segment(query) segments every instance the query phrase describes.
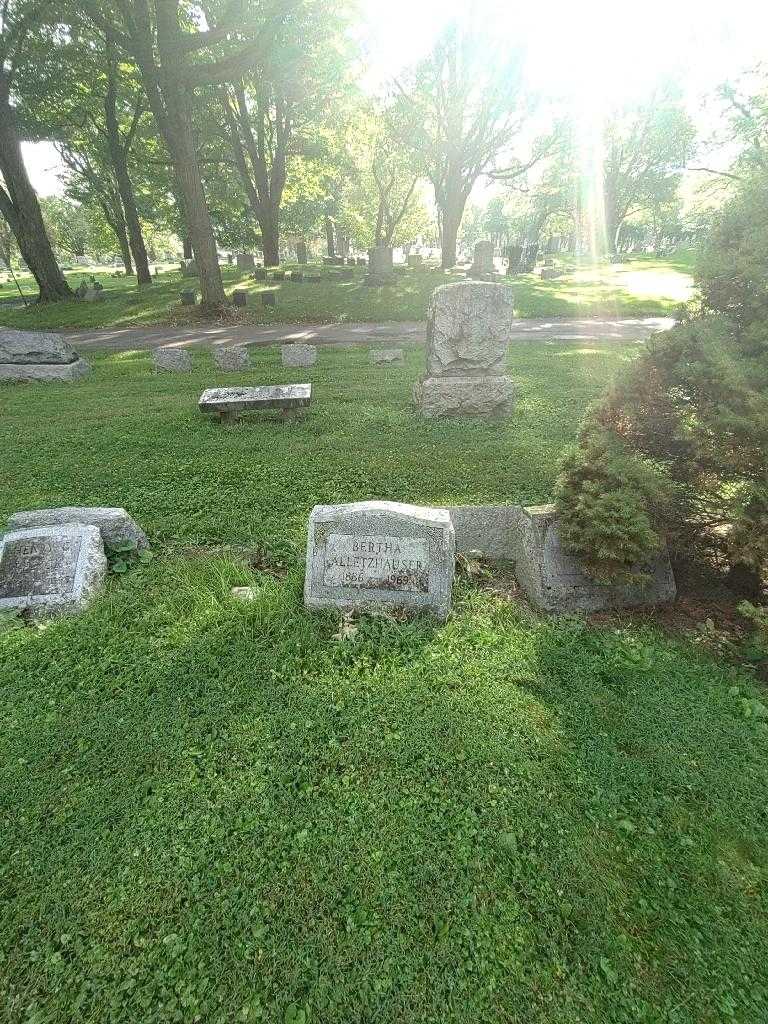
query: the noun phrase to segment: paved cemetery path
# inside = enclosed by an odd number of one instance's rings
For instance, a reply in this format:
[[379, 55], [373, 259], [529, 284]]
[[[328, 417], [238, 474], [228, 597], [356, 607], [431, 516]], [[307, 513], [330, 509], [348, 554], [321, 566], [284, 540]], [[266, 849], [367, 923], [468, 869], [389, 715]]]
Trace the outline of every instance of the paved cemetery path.
[[[66, 331], [67, 338], [77, 350], [125, 351], [139, 349], [152, 349], [161, 345], [172, 345], [184, 348], [197, 345], [225, 345], [244, 344], [262, 347], [285, 342], [352, 345], [395, 344], [418, 345], [424, 343], [426, 324], [422, 322], [387, 322], [383, 323], [342, 323], [318, 326], [299, 324], [248, 325], [203, 324], [199, 326], [114, 328]], [[674, 322], [669, 318], [604, 319], [574, 319], [539, 318], [517, 320], [511, 339], [537, 341], [565, 340], [582, 341], [614, 340], [626, 342], [642, 341], [655, 331], [668, 329]]]

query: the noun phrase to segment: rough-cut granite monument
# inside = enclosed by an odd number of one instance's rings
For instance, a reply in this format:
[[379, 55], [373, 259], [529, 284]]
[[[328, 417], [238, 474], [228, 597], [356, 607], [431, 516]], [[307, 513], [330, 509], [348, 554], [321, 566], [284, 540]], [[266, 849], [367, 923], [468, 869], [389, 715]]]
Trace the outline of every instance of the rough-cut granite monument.
[[189, 372], [192, 368], [192, 354], [188, 350], [169, 346], [163, 346], [153, 350], [152, 355], [154, 366], [156, 372]]
[[309, 609], [367, 610], [383, 607], [414, 613], [427, 612], [444, 621], [449, 612], [454, 571], [454, 530], [447, 510], [383, 501], [369, 501], [335, 506], [317, 506], [310, 512], [304, 598]]
[[365, 285], [380, 286], [393, 284], [395, 280], [392, 248], [380, 243], [379, 245], [369, 251], [369, 259], [368, 274], [364, 280]]
[[214, 363], [217, 369], [224, 371], [240, 371], [248, 368], [250, 363], [249, 349], [245, 346], [239, 345], [228, 347], [218, 347], [214, 348], [213, 353]]
[[98, 528], [105, 545], [112, 546], [128, 542], [136, 545], [137, 550], [146, 549], [149, 545], [146, 535], [123, 507], [59, 507], [15, 512], [8, 521], [8, 529], [11, 531], [36, 529], [42, 527], [73, 526], [92, 526]]
[[317, 360], [317, 346], [293, 343], [281, 346], [281, 355], [282, 365], [289, 367], [308, 367], [314, 365]]
[[512, 411], [514, 400], [514, 387], [511, 378], [505, 374], [507, 348], [514, 319], [513, 292], [506, 284], [478, 282], [462, 282], [438, 287], [431, 297], [428, 312], [427, 337], [427, 374], [414, 388], [414, 401], [424, 416], [435, 417], [456, 415], [473, 416], [503, 415]]
[[58, 334], [0, 329], [0, 380], [25, 382], [42, 381], [74, 381], [89, 373], [90, 367]]
[[248, 269], [253, 270], [255, 266], [255, 262], [254, 255], [250, 253], [240, 253], [236, 255], [236, 267], [239, 269]]
[[0, 611], [25, 611], [36, 618], [81, 611], [103, 584], [107, 570], [107, 561], [100, 531], [96, 526], [73, 525], [41, 527], [14, 531], [4, 535], [0, 542]]

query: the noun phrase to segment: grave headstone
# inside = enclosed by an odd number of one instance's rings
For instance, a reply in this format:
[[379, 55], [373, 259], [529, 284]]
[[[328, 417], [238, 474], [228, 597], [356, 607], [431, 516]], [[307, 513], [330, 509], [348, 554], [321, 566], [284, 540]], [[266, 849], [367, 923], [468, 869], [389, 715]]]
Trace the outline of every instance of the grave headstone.
[[494, 257], [494, 246], [492, 241], [488, 240], [480, 240], [475, 244], [473, 263], [469, 273], [474, 276], [493, 274], [495, 272]]
[[563, 272], [555, 267], [542, 267], [540, 274], [541, 280], [551, 280], [556, 279], [562, 276]]
[[232, 302], [235, 307], [245, 307], [247, 303], [248, 292], [243, 289], [235, 289], [232, 293]]
[[343, 505], [317, 506], [312, 510], [309, 521], [304, 600], [309, 609], [373, 610], [383, 608], [412, 613], [424, 612], [444, 621], [449, 613], [454, 572], [454, 531], [448, 511], [386, 501], [369, 501]]
[[262, 305], [266, 307], [276, 307], [276, 293], [273, 291], [265, 291], [261, 293], [262, 301]]
[[155, 371], [180, 372], [187, 372], [192, 370], [192, 353], [185, 349], [166, 346], [154, 349], [152, 355]]
[[113, 546], [127, 542], [135, 544], [138, 550], [146, 549], [149, 545], [146, 535], [123, 507], [59, 507], [34, 510], [19, 511], [13, 514], [8, 521], [8, 530], [12, 531], [37, 529], [43, 527], [66, 526], [93, 526], [98, 528], [105, 545]]
[[217, 369], [224, 371], [240, 371], [248, 368], [250, 363], [249, 349], [245, 346], [239, 345], [237, 346], [225, 347], [221, 346], [214, 348], [213, 353], [214, 363]]
[[317, 360], [317, 347], [311, 345], [291, 343], [286, 345], [281, 346], [281, 355], [282, 365], [289, 367], [308, 367], [314, 365]]
[[514, 317], [512, 290], [507, 285], [481, 282], [461, 282], [437, 288], [431, 298], [428, 310], [427, 337], [427, 375], [414, 386], [414, 400], [425, 417], [455, 416], [484, 416], [509, 413], [513, 408], [514, 388], [511, 378], [505, 374], [506, 354]]
[[590, 612], [643, 605], [654, 605], [672, 601], [676, 595], [676, 585], [667, 552], [660, 554], [651, 565], [636, 568], [649, 576], [649, 582], [641, 585], [605, 584], [597, 581], [588, 575], [579, 560], [564, 550], [559, 533], [557, 513], [553, 505], [522, 508], [518, 535], [515, 572], [519, 583], [532, 603], [550, 613]]
[[181, 304], [184, 306], [193, 306], [196, 304], [197, 294], [196, 290], [183, 290], [180, 294]]
[[286, 276], [286, 272], [282, 270], [275, 270], [273, 273], [273, 279], [276, 281], [284, 281]]
[[198, 406], [201, 412], [217, 415], [222, 422], [235, 420], [246, 412], [277, 410], [286, 416], [298, 414], [311, 404], [312, 384], [302, 384], [208, 389], [200, 396]]
[[103, 584], [107, 571], [107, 562], [100, 530], [94, 526], [73, 525], [40, 527], [9, 532], [0, 539], [0, 611], [25, 611], [36, 617], [51, 616], [83, 610]]
[[403, 366], [405, 362], [403, 349], [399, 348], [377, 349], [375, 348], [370, 350], [370, 360], [373, 365], [394, 365]]
[[0, 380], [24, 382], [45, 381], [74, 381], [90, 373], [90, 366], [64, 340], [60, 335], [51, 333], [0, 329]]
[[372, 286], [381, 286], [394, 283], [393, 249], [385, 245], [379, 245], [369, 251], [368, 274], [365, 279], [365, 283]]
[[261, 281], [267, 281], [267, 272], [265, 268], [260, 267], [255, 269], [252, 275], [251, 275], [254, 280]]
[[301, 240], [296, 243], [296, 251], [297, 263], [300, 265], [305, 265], [308, 261], [307, 246], [305, 241]]
[[288, 280], [292, 283], [302, 283], [304, 280], [304, 273], [296, 270], [291, 272], [288, 276]]
[[407, 258], [407, 263], [408, 267], [415, 269], [421, 268], [423, 264], [423, 258], [421, 254], [410, 254]]
[[195, 277], [199, 276], [199, 273], [196, 261], [193, 259], [191, 260], [186, 260], [181, 262], [181, 271], [183, 277]]
[[236, 265], [237, 269], [248, 269], [253, 270], [255, 266], [255, 262], [254, 255], [250, 253], [240, 253], [236, 255]]
[[520, 273], [521, 269], [521, 264], [523, 253], [523, 247], [516, 244], [508, 246], [506, 252], [508, 263], [507, 274], [511, 276]]

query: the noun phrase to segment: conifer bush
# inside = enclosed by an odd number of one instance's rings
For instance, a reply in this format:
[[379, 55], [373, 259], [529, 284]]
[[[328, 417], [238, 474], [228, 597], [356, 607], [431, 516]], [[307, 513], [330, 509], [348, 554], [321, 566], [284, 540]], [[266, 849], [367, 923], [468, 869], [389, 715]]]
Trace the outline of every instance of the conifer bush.
[[670, 331], [652, 338], [639, 358], [630, 365], [605, 396], [587, 411], [575, 445], [566, 453], [556, 490], [563, 541], [598, 579], [633, 579], [666, 542], [674, 554], [703, 548], [754, 589], [768, 566], [768, 192], [751, 186], [726, 206], [698, 263], [701, 309]]

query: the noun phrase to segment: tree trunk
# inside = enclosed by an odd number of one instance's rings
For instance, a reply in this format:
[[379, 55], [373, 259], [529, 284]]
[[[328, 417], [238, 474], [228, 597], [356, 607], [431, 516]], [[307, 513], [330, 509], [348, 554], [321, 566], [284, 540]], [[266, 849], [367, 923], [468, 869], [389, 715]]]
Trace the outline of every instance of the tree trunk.
[[326, 214], [324, 220], [327, 248], [327, 255], [332, 258], [336, 256], [335, 245], [334, 225], [332, 218]]
[[457, 240], [465, 203], [460, 196], [454, 196], [449, 198], [441, 212], [441, 222], [442, 226], [441, 239], [441, 263], [442, 269], [447, 270], [453, 268], [457, 261]]
[[7, 221], [16, 239], [21, 254], [37, 282], [40, 302], [53, 301], [71, 297], [72, 293], [57, 263], [47, 233], [36, 194], [31, 184], [22, 159], [20, 145], [7, 92], [7, 83], [0, 77], [0, 169], [6, 188], [0, 187], [0, 211]]
[[279, 247], [279, 210], [273, 209], [266, 214], [262, 213], [259, 220], [262, 237], [262, 245], [265, 267], [274, 267], [280, 264]]

